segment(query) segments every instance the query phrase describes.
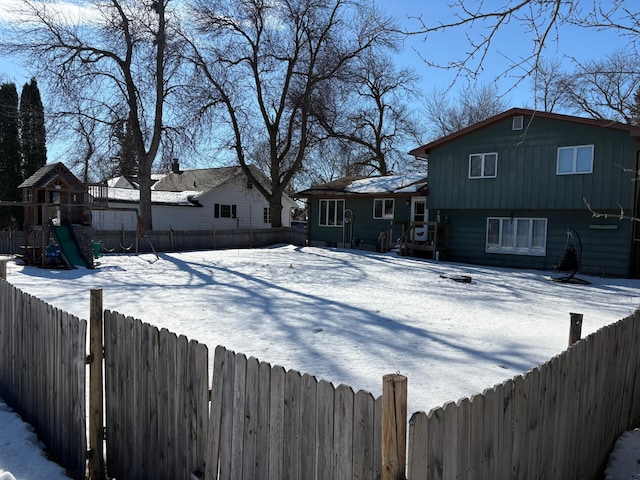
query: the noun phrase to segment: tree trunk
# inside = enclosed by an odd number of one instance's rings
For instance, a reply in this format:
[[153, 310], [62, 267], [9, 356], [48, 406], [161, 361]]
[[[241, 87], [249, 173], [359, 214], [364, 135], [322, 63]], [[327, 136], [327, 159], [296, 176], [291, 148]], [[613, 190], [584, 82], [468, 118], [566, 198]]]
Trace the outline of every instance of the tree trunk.
[[140, 157], [138, 177], [140, 197], [139, 208], [138, 214], [140, 215], [142, 222], [143, 228], [148, 231], [153, 230], [151, 191], [151, 169], [152, 159], [150, 159], [148, 155], [141, 155]]
[[270, 200], [271, 224], [273, 228], [277, 228], [282, 227], [282, 212], [283, 208], [282, 201], [282, 194], [276, 195], [274, 194]]

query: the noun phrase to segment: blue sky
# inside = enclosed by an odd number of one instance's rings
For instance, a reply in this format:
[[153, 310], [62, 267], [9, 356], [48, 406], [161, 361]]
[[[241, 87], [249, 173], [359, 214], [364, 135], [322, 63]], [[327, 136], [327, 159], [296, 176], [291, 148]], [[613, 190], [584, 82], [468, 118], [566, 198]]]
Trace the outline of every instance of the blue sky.
[[[509, 61], [528, 56], [532, 49], [532, 36], [526, 33], [521, 25], [515, 22], [502, 28], [483, 64], [483, 72], [478, 81], [482, 83], [497, 83], [500, 91], [513, 107], [535, 107], [531, 79], [525, 79], [517, 85], [517, 78], [522, 72], [515, 70], [504, 74]], [[398, 62], [415, 69], [425, 94], [431, 93], [434, 87], [441, 89], [450, 86], [455, 77], [455, 72], [442, 70], [427, 66], [420, 58], [416, 50], [423, 56], [444, 62], [451, 58], [461, 57], [469, 47], [465, 30], [459, 29], [445, 34], [432, 34], [426, 42], [422, 36], [412, 37], [406, 41], [404, 53], [398, 57]], [[600, 59], [615, 50], [623, 48], [629, 40], [612, 31], [595, 32], [584, 28], [563, 26], [559, 31], [555, 42], [555, 33], [545, 50], [545, 57], [563, 59], [563, 63], [570, 69], [569, 58], [573, 57], [581, 61]], [[422, 16], [426, 24], [432, 25], [453, 20], [452, 12], [448, 5], [449, 1], [433, 1], [417, 2], [413, 0], [375, 0], [381, 8], [397, 17], [402, 27], [411, 30], [419, 28], [419, 21], [408, 17]], [[452, 90], [456, 92], [467, 88], [467, 81], [463, 78], [457, 81]], [[482, 26], [476, 25], [476, 33], [482, 31]], [[487, 2], [491, 4], [502, 4], [507, 2]], [[579, 2], [588, 7], [588, 2]]]
[[[397, 56], [397, 63], [414, 68], [423, 92], [428, 95], [436, 87], [440, 89], [450, 86], [455, 77], [454, 72], [441, 70], [429, 67], [420, 59], [418, 52], [429, 58], [442, 61], [462, 55], [468, 47], [465, 31], [459, 30], [441, 34], [432, 35], [426, 42], [419, 36], [406, 39], [404, 52]], [[547, 44], [546, 55], [561, 58], [568, 56], [574, 56], [582, 60], [600, 58], [608, 53], [625, 45], [626, 40], [613, 32], [595, 32], [584, 29], [563, 27], [559, 33], [559, 41]], [[503, 73], [509, 59], [516, 59], [530, 52], [532, 47], [531, 36], [524, 33], [521, 26], [515, 23], [503, 29], [490, 54], [484, 62], [484, 73], [478, 78], [481, 83], [492, 83]], [[429, 25], [452, 20], [452, 12], [448, 5], [449, 1], [383, 0], [376, 0], [380, 8], [397, 17], [401, 26], [412, 31], [420, 26], [418, 21], [407, 17], [421, 16]], [[534, 106], [530, 80], [525, 80], [515, 89], [516, 78], [507, 78], [498, 80], [499, 89], [504, 93], [511, 90], [506, 97], [513, 106]], [[0, 81], [13, 81], [20, 85], [27, 81], [31, 75], [28, 70], [11, 59], [0, 56]], [[16, 8], [11, 6], [17, 0], [3, 0], [0, 9], [0, 20]], [[466, 79], [459, 79], [452, 91], [467, 88]], [[512, 71], [511, 76], [517, 76], [520, 72]]]
[[[420, 91], [425, 97], [433, 93], [435, 89], [442, 90], [451, 87], [451, 99], [468, 88], [468, 80], [459, 77], [454, 85], [455, 72], [426, 66], [420, 55], [445, 63], [449, 59], [462, 56], [469, 47], [464, 29], [440, 34], [432, 34], [426, 42], [422, 36], [415, 36], [406, 40], [404, 51], [396, 56], [398, 66], [414, 68]], [[483, 83], [497, 83], [499, 91], [506, 98], [508, 106], [535, 108], [531, 78], [517, 82], [521, 72], [516, 70], [504, 73], [510, 60], [516, 60], [529, 54], [532, 48], [532, 37], [525, 32], [522, 26], [514, 22], [501, 30], [483, 64], [483, 71], [476, 81]], [[601, 58], [611, 52], [624, 46], [628, 40], [611, 31], [600, 32], [574, 27], [562, 27], [558, 33], [558, 40], [548, 42], [544, 56], [565, 59], [565, 64], [570, 68], [569, 56], [582, 61]], [[402, 28], [414, 30], [420, 27], [418, 20], [409, 17], [421, 16], [428, 25], [450, 21], [453, 17], [447, 0], [418, 1], [414, 0], [375, 0], [381, 9], [395, 16]], [[0, 56], [0, 82], [15, 82], [19, 89], [33, 74], [13, 59]], [[15, 0], [2, 0], [0, 7], [0, 21], [4, 20], [15, 11]], [[483, 27], [478, 25], [471, 34], [477, 33]], [[46, 95], [42, 95], [46, 107]]]

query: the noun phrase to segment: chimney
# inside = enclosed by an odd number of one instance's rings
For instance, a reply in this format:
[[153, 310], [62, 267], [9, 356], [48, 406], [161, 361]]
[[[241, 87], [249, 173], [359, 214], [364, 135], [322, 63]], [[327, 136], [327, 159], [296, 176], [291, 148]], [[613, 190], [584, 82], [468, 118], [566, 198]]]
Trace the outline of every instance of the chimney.
[[177, 158], [173, 158], [171, 162], [171, 169], [172, 173], [178, 174], [181, 173], [179, 164], [179, 160]]

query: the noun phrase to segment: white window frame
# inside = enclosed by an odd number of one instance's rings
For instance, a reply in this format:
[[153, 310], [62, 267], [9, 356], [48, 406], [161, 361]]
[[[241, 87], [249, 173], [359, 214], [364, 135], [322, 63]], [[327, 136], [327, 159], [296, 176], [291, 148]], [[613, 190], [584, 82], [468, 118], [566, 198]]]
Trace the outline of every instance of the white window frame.
[[[563, 175], [588, 174], [593, 173], [594, 146], [593, 144], [589, 145], [582, 145], [558, 147], [557, 154], [557, 158], [556, 175]], [[578, 170], [578, 153], [579, 149], [590, 149], [590, 153], [589, 166], [588, 170], [584, 169]], [[561, 153], [569, 151], [572, 153], [572, 166], [570, 171], [566, 170], [560, 171]]]
[[[498, 160], [498, 156], [497, 152], [488, 152], [486, 153], [475, 153], [469, 155], [469, 169], [468, 171], [469, 179], [494, 178], [497, 178]], [[486, 175], [486, 158], [489, 156], [495, 156], [495, 166], [493, 175]], [[480, 175], [472, 175], [472, 163], [474, 159], [479, 157], [481, 161]]]
[[[373, 206], [373, 219], [394, 219], [395, 201], [393, 198], [381, 198], [379, 199], [374, 199]], [[381, 214], [377, 216], [377, 207], [380, 203], [380, 210]]]
[[216, 203], [214, 206], [214, 218], [224, 218], [237, 219], [237, 205], [233, 204], [220, 204]]
[[[509, 254], [513, 255], [542, 256], [546, 256], [547, 218], [509, 217], [488, 217], [486, 227], [486, 253]], [[536, 235], [536, 228], [542, 228], [538, 235]], [[497, 233], [495, 230], [497, 226]]]
[[270, 207], [264, 207], [263, 210], [263, 223], [266, 224], [271, 224], [271, 212]]
[[523, 130], [524, 118], [522, 115], [518, 115], [513, 117], [512, 122], [512, 130], [516, 131], [519, 130]]
[[[326, 227], [342, 227], [344, 220], [344, 200], [338, 199], [321, 199], [318, 204], [319, 208], [318, 216], [319, 218], [319, 226]], [[324, 216], [323, 213], [323, 204], [325, 205], [324, 212]], [[331, 213], [331, 212], [333, 212], [333, 219]], [[340, 206], [341, 204], [341, 208], [337, 208]]]

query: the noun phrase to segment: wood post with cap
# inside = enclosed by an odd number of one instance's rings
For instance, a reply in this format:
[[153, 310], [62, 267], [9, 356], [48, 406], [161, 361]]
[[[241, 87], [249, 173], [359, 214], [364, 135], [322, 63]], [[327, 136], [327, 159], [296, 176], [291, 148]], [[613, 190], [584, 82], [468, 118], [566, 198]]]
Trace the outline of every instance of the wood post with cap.
[[6, 280], [7, 270], [7, 264], [8, 260], [5, 258], [0, 258], [0, 279]]
[[583, 314], [579, 313], [570, 313], [570, 329], [568, 345], [570, 347], [575, 343], [581, 339], [581, 333], [583, 318]]

